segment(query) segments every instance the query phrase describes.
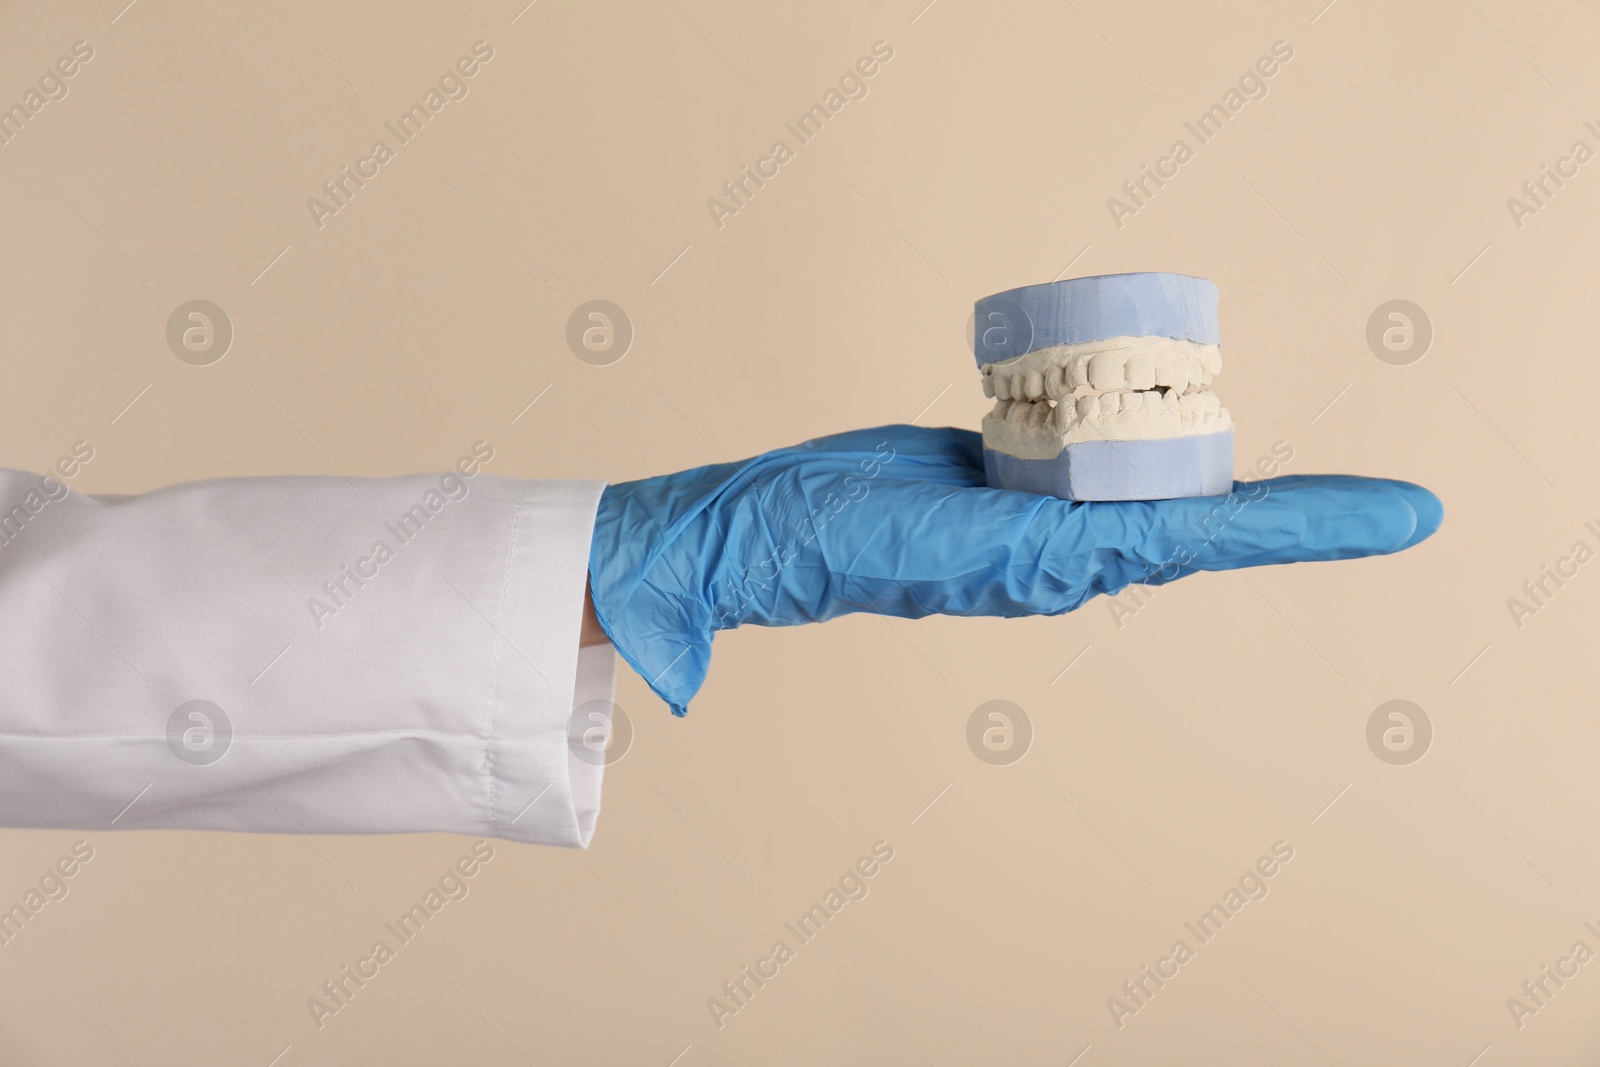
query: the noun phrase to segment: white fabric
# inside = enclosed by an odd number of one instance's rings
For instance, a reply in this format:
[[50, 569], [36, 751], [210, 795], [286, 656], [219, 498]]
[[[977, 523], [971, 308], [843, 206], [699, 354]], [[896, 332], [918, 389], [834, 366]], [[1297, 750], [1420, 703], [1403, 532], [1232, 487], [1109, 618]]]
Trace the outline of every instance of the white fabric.
[[[300, 833], [448, 832], [587, 848], [598, 813], [602, 766], [574, 757], [567, 735], [575, 707], [613, 697], [614, 655], [610, 645], [578, 649], [588, 556], [601, 483], [433, 474], [388, 478], [292, 477], [228, 479], [175, 486], [132, 497], [90, 497], [32, 473], [0, 471], [0, 826], [71, 828], [191, 828]], [[194, 732], [182, 759], [169, 744], [169, 721], [180, 704], [208, 700], [221, 709], [233, 731], [220, 759], [201, 765], [224, 741], [215, 723], [208, 746], [202, 720], [179, 719]]]

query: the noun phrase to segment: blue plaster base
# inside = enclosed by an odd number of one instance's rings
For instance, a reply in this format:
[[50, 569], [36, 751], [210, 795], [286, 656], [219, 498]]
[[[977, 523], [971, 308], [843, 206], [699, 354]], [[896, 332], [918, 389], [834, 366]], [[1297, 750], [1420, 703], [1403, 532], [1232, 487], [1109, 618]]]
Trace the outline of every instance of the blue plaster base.
[[1149, 500], [1196, 496], [1220, 496], [1232, 491], [1234, 433], [1230, 430], [1219, 433], [1153, 440], [1091, 441], [1068, 445], [1055, 460], [1021, 459], [986, 447], [984, 451], [986, 479], [988, 486], [1082, 501]]

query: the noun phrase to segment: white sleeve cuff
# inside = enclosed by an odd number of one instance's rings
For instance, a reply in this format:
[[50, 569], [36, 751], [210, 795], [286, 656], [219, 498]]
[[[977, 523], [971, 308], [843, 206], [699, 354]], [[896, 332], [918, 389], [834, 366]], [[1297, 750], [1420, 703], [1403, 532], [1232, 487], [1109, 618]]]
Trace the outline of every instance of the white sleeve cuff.
[[593, 519], [603, 485], [584, 482], [534, 482], [524, 484], [512, 530], [501, 633], [493, 664], [494, 721], [490, 727], [488, 755], [490, 835], [523, 842], [587, 848], [599, 813], [604, 756], [577, 742], [592, 713], [609, 720], [615, 680], [615, 653], [610, 644], [579, 649]]

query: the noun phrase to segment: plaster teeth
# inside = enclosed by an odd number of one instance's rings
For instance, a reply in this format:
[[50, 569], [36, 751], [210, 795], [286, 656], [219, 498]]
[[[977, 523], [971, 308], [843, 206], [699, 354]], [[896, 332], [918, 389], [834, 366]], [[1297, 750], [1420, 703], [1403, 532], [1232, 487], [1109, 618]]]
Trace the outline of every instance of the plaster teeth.
[[1232, 417], [1207, 386], [1222, 366], [1219, 347], [1162, 337], [1121, 337], [1097, 342], [1040, 349], [1002, 363], [984, 365], [981, 376], [985, 394], [994, 398], [994, 407], [984, 421], [985, 444], [1020, 458], [1054, 459], [1067, 445], [1089, 441], [1153, 440], [1220, 433], [1232, 428]]
[[1088, 374], [1087, 369], [1088, 361], [1087, 357], [1075, 357], [1068, 366], [1068, 379], [1070, 387], [1074, 389], [1088, 385]]
[[1222, 367], [1219, 347], [1163, 337], [1123, 337], [1085, 344], [1056, 346], [1037, 350], [1007, 362], [986, 365], [982, 371], [996, 397], [1058, 400], [1086, 387], [1098, 390], [1146, 390], [1162, 386], [1183, 392], [1205, 388]]
[[1116, 390], [1124, 388], [1125, 379], [1124, 372], [1124, 358], [1115, 353], [1103, 352], [1090, 356], [1088, 367], [1088, 380], [1090, 385], [1097, 390]]
[[1199, 370], [1199, 362], [1198, 357], [1190, 356], [1186, 358], [1181, 356], [1173, 359], [1171, 369], [1171, 376], [1166, 384], [1171, 388], [1180, 393], [1186, 391], [1191, 383], [1201, 381], [1200, 375], [1193, 373]]
[[1232, 428], [1232, 418], [1217, 396], [1209, 391], [1181, 394], [1171, 390], [1135, 392], [1112, 392], [1065, 398], [1059, 403], [1021, 399], [999, 400], [984, 421], [985, 444], [1020, 458], [1055, 458], [1066, 445], [1091, 440], [1154, 440], [1222, 432]]
[[1125, 372], [1126, 388], [1133, 390], [1152, 390], [1156, 384], [1155, 357], [1146, 353], [1134, 353], [1127, 357], [1125, 364]]
[[1155, 386], [1170, 386], [1174, 360], [1180, 358], [1169, 352], [1160, 352], [1154, 357], [1155, 379]]

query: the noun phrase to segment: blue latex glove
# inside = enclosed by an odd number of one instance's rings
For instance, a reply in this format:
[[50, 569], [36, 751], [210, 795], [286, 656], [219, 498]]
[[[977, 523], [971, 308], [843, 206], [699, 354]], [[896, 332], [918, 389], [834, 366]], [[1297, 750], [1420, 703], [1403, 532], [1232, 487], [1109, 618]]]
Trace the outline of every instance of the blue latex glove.
[[1428, 490], [1406, 482], [1345, 476], [1300, 475], [1236, 484], [1231, 496], [1139, 502], [1081, 503], [985, 487], [981, 435], [971, 431], [898, 425], [833, 435], [753, 458], [607, 487], [599, 505], [590, 559], [591, 596], [599, 623], [623, 657], [680, 716], [708, 674], [713, 632], [746, 624], [791, 626], [864, 610], [897, 617], [1058, 615], [1134, 582], [1158, 585], [1197, 571], [1391, 553], [1432, 535], [1442, 519], [1442, 505]]

